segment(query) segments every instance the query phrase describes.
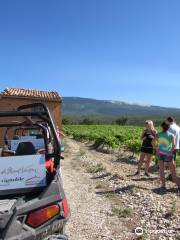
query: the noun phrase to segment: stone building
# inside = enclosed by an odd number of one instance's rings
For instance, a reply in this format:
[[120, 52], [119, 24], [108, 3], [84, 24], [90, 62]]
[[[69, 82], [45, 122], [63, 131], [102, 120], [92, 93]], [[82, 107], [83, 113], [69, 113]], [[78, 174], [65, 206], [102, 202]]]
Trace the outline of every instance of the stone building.
[[[61, 117], [62, 99], [57, 92], [47, 91], [43, 91], [27, 89], [17, 88], [5, 88], [0, 94], [0, 111], [3, 111], [16, 110], [18, 106], [26, 104], [29, 104], [38, 102], [46, 104], [48, 106], [54, 120], [55, 124], [61, 127]], [[4, 134], [0, 132], [0, 140], [2, 140], [2, 134]]]

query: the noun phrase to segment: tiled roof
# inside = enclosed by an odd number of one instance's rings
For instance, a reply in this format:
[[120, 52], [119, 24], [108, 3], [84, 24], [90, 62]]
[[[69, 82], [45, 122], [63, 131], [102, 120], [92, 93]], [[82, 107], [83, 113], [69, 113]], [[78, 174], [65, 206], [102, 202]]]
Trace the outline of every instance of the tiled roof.
[[61, 101], [61, 98], [57, 92], [47, 91], [42, 91], [29, 89], [17, 88], [5, 88], [0, 94], [1, 97], [12, 97], [29, 98], [42, 100], [57, 101]]

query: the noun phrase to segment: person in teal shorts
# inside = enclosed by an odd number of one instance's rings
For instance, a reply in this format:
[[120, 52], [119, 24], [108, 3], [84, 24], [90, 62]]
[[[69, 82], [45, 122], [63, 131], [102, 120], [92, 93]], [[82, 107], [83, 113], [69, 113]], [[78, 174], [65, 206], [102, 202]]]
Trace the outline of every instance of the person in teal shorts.
[[165, 178], [164, 167], [166, 161], [172, 177], [174, 183], [175, 182], [177, 184], [179, 191], [180, 189], [180, 179], [177, 177], [175, 167], [174, 157], [175, 139], [174, 135], [167, 131], [169, 130], [170, 125], [168, 122], [164, 122], [161, 124], [162, 130], [158, 135], [158, 137], [157, 144], [158, 142], [157, 151], [158, 157], [159, 169], [160, 179], [162, 184], [161, 188], [162, 190], [166, 190], [165, 182]]

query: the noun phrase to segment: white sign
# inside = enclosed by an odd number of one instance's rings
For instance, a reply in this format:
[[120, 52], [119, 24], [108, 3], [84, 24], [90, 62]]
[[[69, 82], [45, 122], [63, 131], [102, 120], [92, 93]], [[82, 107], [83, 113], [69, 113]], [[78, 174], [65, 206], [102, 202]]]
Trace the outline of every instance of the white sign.
[[41, 187], [46, 186], [46, 176], [45, 159], [45, 155], [27, 155], [25, 156], [18, 156], [4, 157], [0, 157], [0, 191], [3, 190], [17, 189], [28, 188]]
[[11, 144], [10, 142], [11, 149], [12, 151], [16, 151], [17, 147], [18, 147], [19, 143], [24, 142], [31, 142], [34, 146], [36, 150], [38, 150], [42, 148], [44, 148], [44, 140], [43, 138], [37, 139], [36, 138], [32, 136], [33, 137], [29, 136], [25, 136], [27, 137], [22, 137], [21, 139], [15, 140], [11, 140]]

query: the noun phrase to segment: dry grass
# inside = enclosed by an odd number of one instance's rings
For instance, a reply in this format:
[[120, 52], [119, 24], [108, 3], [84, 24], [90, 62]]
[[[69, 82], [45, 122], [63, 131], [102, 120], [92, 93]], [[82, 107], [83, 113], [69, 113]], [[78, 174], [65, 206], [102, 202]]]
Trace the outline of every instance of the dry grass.
[[90, 173], [97, 173], [103, 171], [107, 170], [106, 169], [103, 165], [102, 163], [100, 163], [96, 164], [97, 165], [87, 167], [87, 171]]
[[133, 210], [129, 208], [115, 207], [111, 209], [113, 210], [112, 211], [113, 215], [117, 216], [119, 218], [128, 218], [132, 216], [133, 214]]

